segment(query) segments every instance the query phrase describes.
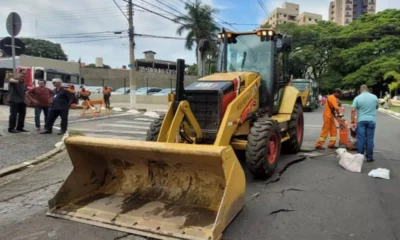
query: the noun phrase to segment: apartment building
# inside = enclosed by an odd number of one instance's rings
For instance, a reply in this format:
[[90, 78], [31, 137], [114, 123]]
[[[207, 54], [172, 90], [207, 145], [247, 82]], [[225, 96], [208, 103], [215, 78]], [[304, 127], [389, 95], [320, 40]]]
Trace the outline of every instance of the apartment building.
[[297, 18], [297, 23], [300, 25], [309, 25], [314, 24], [318, 21], [321, 21], [322, 19], [322, 15], [313, 13], [306, 12], [302, 12]]
[[275, 27], [279, 24], [284, 24], [290, 22], [301, 24], [303, 25], [314, 24], [319, 20], [322, 20], [322, 15], [312, 13], [304, 12], [300, 14], [300, 8], [299, 4], [292, 3], [288, 2], [285, 2], [282, 6], [281, 8], [277, 8], [272, 11], [269, 16], [269, 17], [265, 19], [262, 23], [262, 25], [263, 25], [267, 24], [273, 26], [271, 27]]
[[340, 25], [347, 25], [349, 24], [363, 14], [372, 13], [376, 13], [376, 0], [334, 0], [330, 2], [329, 11], [329, 20], [336, 23]]

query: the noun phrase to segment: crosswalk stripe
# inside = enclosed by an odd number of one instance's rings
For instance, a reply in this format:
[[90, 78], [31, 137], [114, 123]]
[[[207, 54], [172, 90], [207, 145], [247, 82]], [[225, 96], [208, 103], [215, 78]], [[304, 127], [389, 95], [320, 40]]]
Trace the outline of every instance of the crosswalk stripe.
[[83, 132], [92, 133], [90, 132], [97, 133], [108, 133], [115, 134], [119, 133], [124, 134], [139, 134], [144, 135], [148, 133], [145, 131], [128, 131], [114, 130], [110, 130], [104, 129], [106, 130], [101, 130], [85, 128], [72, 128], [68, 131], [74, 131]]
[[142, 140], [145, 138], [141, 137], [127, 136], [114, 135], [100, 134], [96, 134], [98, 133], [94, 134], [89, 133], [87, 134], [86, 135], [86, 136], [102, 138], [113, 138], [118, 139], [135, 140]]
[[153, 118], [154, 119], [151, 118], [135, 118], [135, 120], [142, 121], [151, 122], [155, 119]]
[[147, 126], [151, 124], [151, 121], [146, 122], [142, 121], [138, 121], [132, 120], [130, 121], [116, 121], [116, 123], [127, 124], [135, 124], [133, 125], [137, 124], [142, 125], [147, 125]]
[[95, 126], [104, 127], [112, 127], [121, 128], [142, 129], [147, 130], [150, 128], [147, 126], [138, 126], [132, 125], [116, 124], [99, 124]]

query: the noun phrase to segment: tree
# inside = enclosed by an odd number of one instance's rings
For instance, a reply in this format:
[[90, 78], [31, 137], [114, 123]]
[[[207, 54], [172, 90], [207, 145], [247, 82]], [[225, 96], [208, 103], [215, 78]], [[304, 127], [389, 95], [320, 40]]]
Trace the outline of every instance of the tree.
[[387, 72], [384, 76], [384, 80], [388, 82], [388, 87], [390, 92], [396, 92], [396, 90], [400, 88], [400, 70], [399, 72], [395, 71], [389, 71], [391, 72]]
[[[199, 76], [205, 73], [205, 64], [206, 54], [199, 54], [199, 44], [201, 39], [207, 39], [211, 43], [215, 43], [216, 35], [219, 29], [213, 20], [212, 15], [218, 13], [218, 9], [213, 9], [210, 5], [202, 4], [201, 0], [196, 0], [192, 3], [186, 2], [185, 5], [185, 10], [187, 11], [187, 15], [177, 16], [174, 21], [181, 24], [177, 30], [177, 35], [182, 35], [184, 31], [187, 31], [185, 46], [187, 50], [192, 50], [194, 44], [196, 44], [196, 56], [198, 67], [198, 74]], [[210, 49], [214, 48], [212, 45]]]
[[39, 57], [48, 58], [59, 60], [63, 60], [67, 61], [68, 59], [67, 55], [64, 52], [60, 44], [54, 43], [47, 40], [40, 39], [26, 38], [21, 38], [22, 41], [25, 45], [25, 53], [26, 55]]
[[[95, 64], [92, 63], [85, 66], [87, 68], [97, 68]], [[103, 67], [101, 68], [106, 69], [111, 69], [111, 67], [109, 65], [103, 64]]]
[[197, 64], [193, 64], [189, 66], [188, 69], [188, 74], [191, 75], [197, 75], [198, 71], [198, 67]]

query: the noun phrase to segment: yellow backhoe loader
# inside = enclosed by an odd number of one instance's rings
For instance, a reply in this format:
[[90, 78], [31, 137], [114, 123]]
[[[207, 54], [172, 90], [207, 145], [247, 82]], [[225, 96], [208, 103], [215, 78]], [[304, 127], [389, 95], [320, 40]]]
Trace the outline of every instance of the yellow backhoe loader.
[[[159, 239], [177, 239], [212, 240], [221, 239], [223, 231], [244, 206], [245, 175], [236, 153], [245, 151], [245, 160], [250, 171], [255, 177], [269, 177], [276, 168], [281, 150], [293, 153], [299, 152], [302, 144], [304, 123], [303, 110], [309, 91], [302, 94], [291, 85], [287, 67], [292, 37], [279, 34], [270, 29], [260, 29], [255, 31], [245, 32], [224, 31], [218, 35], [220, 39], [218, 59], [218, 73], [204, 77], [184, 88], [184, 60], [177, 60], [177, 74], [176, 93], [168, 95], [169, 105], [167, 113], [152, 123], [147, 135], [147, 141], [115, 140], [77, 136], [69, 137], [64, 141], [74, 169], [50, 202], [48, 215]], [[207, 41], [202, 41], [200, 49], [207, 49]]]

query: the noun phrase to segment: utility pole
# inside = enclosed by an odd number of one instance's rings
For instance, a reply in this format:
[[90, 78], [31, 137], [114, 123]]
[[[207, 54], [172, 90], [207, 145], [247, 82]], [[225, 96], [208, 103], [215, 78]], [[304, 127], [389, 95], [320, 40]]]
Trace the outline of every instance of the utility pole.
[[134, 34], [133, 13], [133, 7], [132, 0], [128, 0], [128, 11], [129, 31], [129, 45], [130, 65], [129, 63], [130, 68], [129, 72], [130, 86], [130, 108], [134, 108], [136, 105], [136, 82], [134, 76], [134, 72], [136, 67], [135, 64], [134, 49], [135, 45], [134, 40]]

